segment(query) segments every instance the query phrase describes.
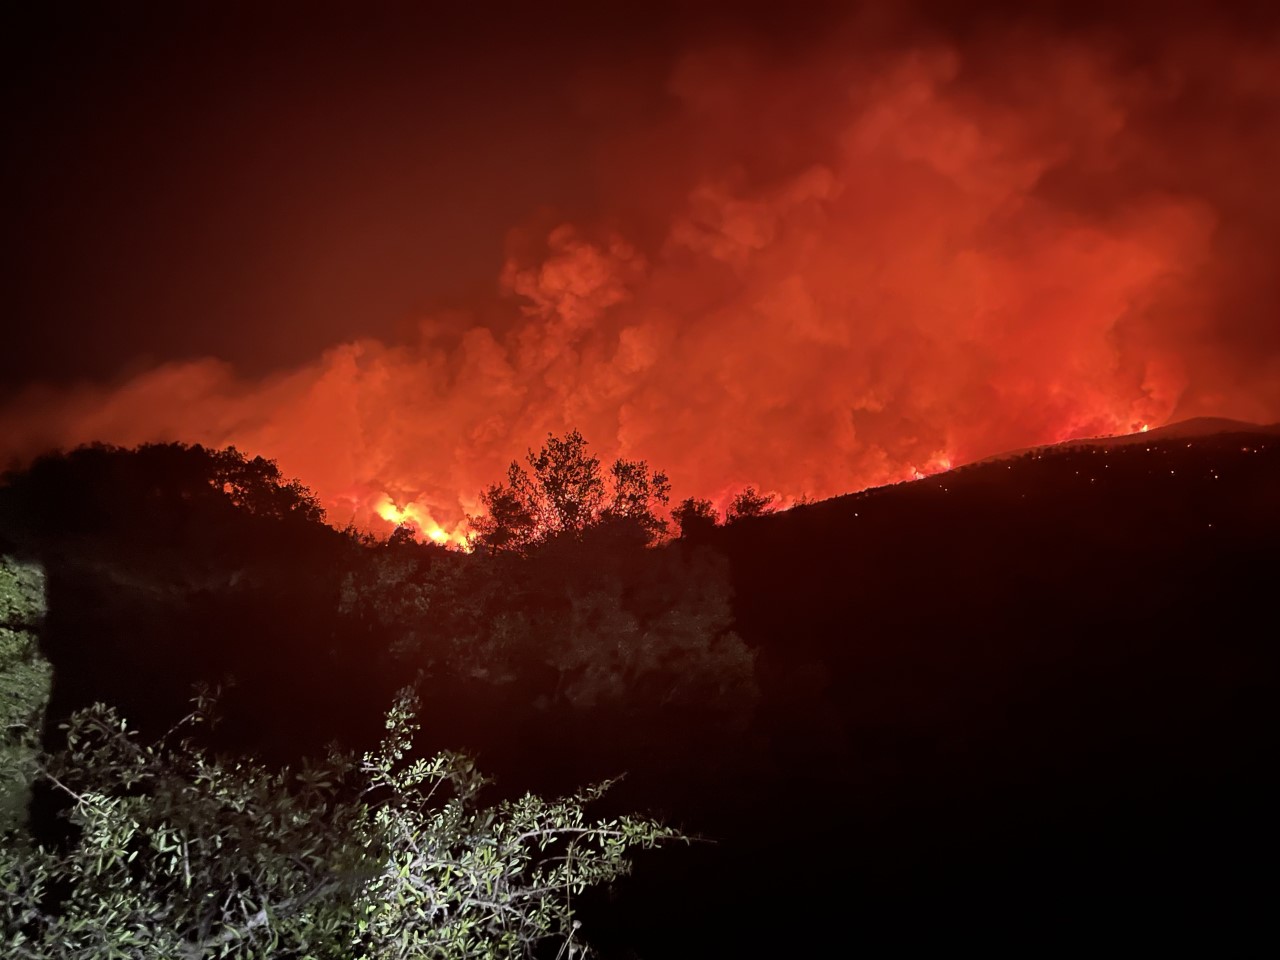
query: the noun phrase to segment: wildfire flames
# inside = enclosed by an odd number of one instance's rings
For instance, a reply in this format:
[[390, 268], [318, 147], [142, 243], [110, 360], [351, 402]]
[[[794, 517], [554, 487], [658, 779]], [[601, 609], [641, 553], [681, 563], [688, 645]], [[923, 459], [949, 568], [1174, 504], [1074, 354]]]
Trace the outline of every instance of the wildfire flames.
[[447, 531], [434, 521], [429, 513], [421, 508], [416, 503], [411, 502], [402, 507], [396, 504], [388, 497], [383, 496], [375, 508], [376, 515], [381, 519], [397, 527], [404, 526], [412, 527], [422, 536], [442, 545], [447, 544], [462, 547], [467, 546], [467, 533], [464, 525], [460, 524], [451, 532]]
[[[954, 40], [942, 35], [865, 45], [855, 21], [793, 53], [770, 51], [748, 40], [694, 45], [670, 63], [650, 111], [626, 116], [600, 134], [597, 214], [547, 219], [511, 232], [495, 298], [422, 315], [412, 334], [394, 342], [369, 338], [336, 344], [315, 359], [255, 380], [216, 358], [164, 362], [113, 385], [31, 389], [0, 411], [0, 454], [21, 460], [55, 445], [183, 440], [265, 454], [318, 493], [332, 520], [384, 531], [406, 521], [434, 541], [461, 543], [481, 490], [548, 435], [578, 428], [601, 459], [642, 458], [671, 475], [675, 497], [710, 497], [720, 508], [748, 483], [786, 503], [934, 473], [994, 452], [1082, 436], [1136, 432], [1178, 417], [1211, 414], [1261, 421], [1280, 419], [1280, 328], [1274, 323], [1275, 275], [1262, 250], [1274, 251], [1280, 219], [1273, 182], [1279, 159], [1280, 61], [1263, 41], [1169, 35], [1145, 62], [1089, 35], [1070, 40], [1013, 27]], [[594, 77], [595, 111], [624, 113], [607, 84]], [[1241, 103], [1254, 121], [1232, 120]]]

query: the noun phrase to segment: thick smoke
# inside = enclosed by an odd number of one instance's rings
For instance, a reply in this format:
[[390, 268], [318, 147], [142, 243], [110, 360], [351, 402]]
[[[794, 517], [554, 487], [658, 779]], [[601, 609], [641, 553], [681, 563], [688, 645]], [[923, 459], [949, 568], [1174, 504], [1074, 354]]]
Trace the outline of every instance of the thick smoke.
[[[251, 383], [216, 359], [162, 365], [115, 386], [29, 393], [0, 414], [5, 453], [21, 459], [54, 445], [182, 439], [266, 454], [318, 492], [335, 522], [378, 526], [388, 500], [454, 532], [507, 462], [552, 433], [578, 427], [601, 457], [641, 457], [671, 473], [677, 493], [724, 500], [748, 483], [789, 498], [822, 497], [914, 476], [1011, 448], [1209, 414], [1269, 421], [1280, 417], [1280, 272], [1273, 267], [1280, 231], [1280, 66], [1267, 35], [1252, 41], [1226, 28], [1166, 29], [1140, 42], [1102, 30], [1055, 31], [1029, 24], [895, 38], [860, 19], [798, 44], [768, 46], [748, 39], [696, 46], [676, 57], [643, 120], [605, 124], [599, 147], [601, 211], [595, 220], [513, 230], [496, 302], [425, 318], [409, 342], [358, 341], [336, 345], [312, 363]], [[584, 75], [583, 108], [607, 116], [631, 88], [599, 71]]]

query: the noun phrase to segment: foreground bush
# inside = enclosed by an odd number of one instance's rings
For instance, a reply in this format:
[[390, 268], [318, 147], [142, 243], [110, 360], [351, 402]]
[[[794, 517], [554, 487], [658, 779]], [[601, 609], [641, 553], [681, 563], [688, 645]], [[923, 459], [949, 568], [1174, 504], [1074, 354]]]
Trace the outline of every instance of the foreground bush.
[[40, 734], [52, 684], [52, 667], [40, 653], [37, 632], [45, 615], [44, 570], [39, 564], [0, 554], [0, 835], [25, 828], [30, 800], [30, 789], [38, 764]]
[[322, 763], [276, 773], [247, 761], [212, 758], [182, 735], [206, 716], [200, 709], [158, 744], [143, 746], [113, 711], [101, 705], [75, 715], [67, 726], [67, 748], [43, 759], [41, 775], [68, 804], [65, 837], [41, 843], [11, 830], [0, 849], [0, 955], [17, 958], [274, 958], [365, 960], [400, 958], [503, 958], [530, 955], [539, 944], [560, 942], [559, 954], [580, 953], [572, 900], [589, 886], [609, 882], [628, 871], [627, 853], [679, 835], [652, 821], [632, 817], [590, 822], [583, 808], [607, 789], [607, 783], [552, 802], [531, 795], [485, 808], [477, 800], [485, 781], [461, 754], [410, 760], [417, 700], [403, 692], [387, 716], [387, 736], [358, 762], [333, 753]]

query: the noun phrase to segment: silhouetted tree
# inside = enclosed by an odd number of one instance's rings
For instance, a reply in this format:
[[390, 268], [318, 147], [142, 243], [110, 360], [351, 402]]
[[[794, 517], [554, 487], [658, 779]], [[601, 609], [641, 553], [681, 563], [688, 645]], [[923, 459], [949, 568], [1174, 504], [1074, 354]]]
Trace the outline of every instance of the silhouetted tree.
[[748, 486], [733, 499], [726, 513], [726, 523], [730, 523], [743, 518], [760, 516], [773, 511], [772, 504], [775, 499], [773, 495], [760, 494], [753, 486]]
[[[312, 522], [324, 522], [325, 513], [314, 494], [297, 479], [287, 479], [283, 477], [275, 461], [258, 456], [250, 460], [233, 446], [217, 451], [205, 451], [213, 467], [211, 482], [229, 498], [234, 505], [254, 515], [278, 519], [293, 517]], [[192, 451], [203, 451], [198, 445]]]
[[473, 543], [501, 550], [520, 550], [562, 534], [579, 535], [587, 529], [609, 523], [627, 524], [640, 530], [648, 543], [665, 531], [665, 523], [658, 517], [656, 508], [669, 502], [670, 483], [664, 473], [650, 470], [644, 460], [616, 459], [608, 471], [608, 483], [602, 473], [599, 459], [588, 454], [586, 441], [576, 429], [559, 438], [549, 433], [547, 443], [536, 453], [530, 451], [526, 458], [530, 470], [513, 461], [507, 471], [506, 483], [492, 485], [480, 495], [487, 514], [469, 518], [475, 531]]
[[681, 502], [672, 512], [672, 517], [678, 526], [682, 537], [696, 537], [714, 528], [719, 520], [717, 512], [710, 500], [689, 497]]
[[221, 450], [173, 443], [143, 445], [131, 450], [98, 443], [39, 458], [26, 470], [5, 475], [0, 494], [0, 527], [31, 532], [77, 534], [127, 530], [156, 539], [180, 536], [203, 518], [205, 528], [216, 528], [233, 515], [317, 523], [324, 522], [324, 512], [315, 496], [297, 480], [285, 479], [274, 461], [259, 457], [250, 459], [233, 447]]
[[665, 506], [669, 501], [670, 483], [665, 473], [649, 470], [644, 460], [630, 461], [618, 458], [610, 468], [614, 494], [601, 514], [601, 519], [607, 522], [623, 522], [630, 523], [646, 534], [646, 540], [651, 541], [665, 533], [666, 525], [656, 514], [657, 505]]

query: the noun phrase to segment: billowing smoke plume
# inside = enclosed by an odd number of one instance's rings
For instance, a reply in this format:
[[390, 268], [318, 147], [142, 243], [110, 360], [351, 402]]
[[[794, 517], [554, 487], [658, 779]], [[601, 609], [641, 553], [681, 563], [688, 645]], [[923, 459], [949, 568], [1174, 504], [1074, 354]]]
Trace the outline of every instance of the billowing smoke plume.
[[[1264, 421], [1280, 418], [1280, 191], [1280, 66], [1268, 39], [1228, 30], [1163, 30], [1143, 50], [1101, 31], [1062, 34], [1025, 25], [870, 43], [864, 19], [793, 48], [773, 49], [745, 40], [687, 49], [667, 72], [662, 108], [601, 135], [599, 218], [512, 231], [497, 303], [426, 317], [408, 343], [363, 340], [336, 345], [312, 363], [251, 383], [216, 359], [162, 365], [115, 386], [29, 393], [0, 413], [4, 454], [22, 458], [54, 445], [182, 439], [269, 455], [319, 493], [334, 522], [370, 525], [402, 509], [451, 534], [478, 505], [478, 492], [547, 433], [579, 428], [599, 456], [643, 458], [672, 475], [676, 494], [724, 499], [748, 483], [787, 498], [829, 496], [1043, 441], [1133, 430], [1183, 416], [1214, 414]], [[609, 115], [612, 94], [607, 77], [593, 76], [583, 107]]]

